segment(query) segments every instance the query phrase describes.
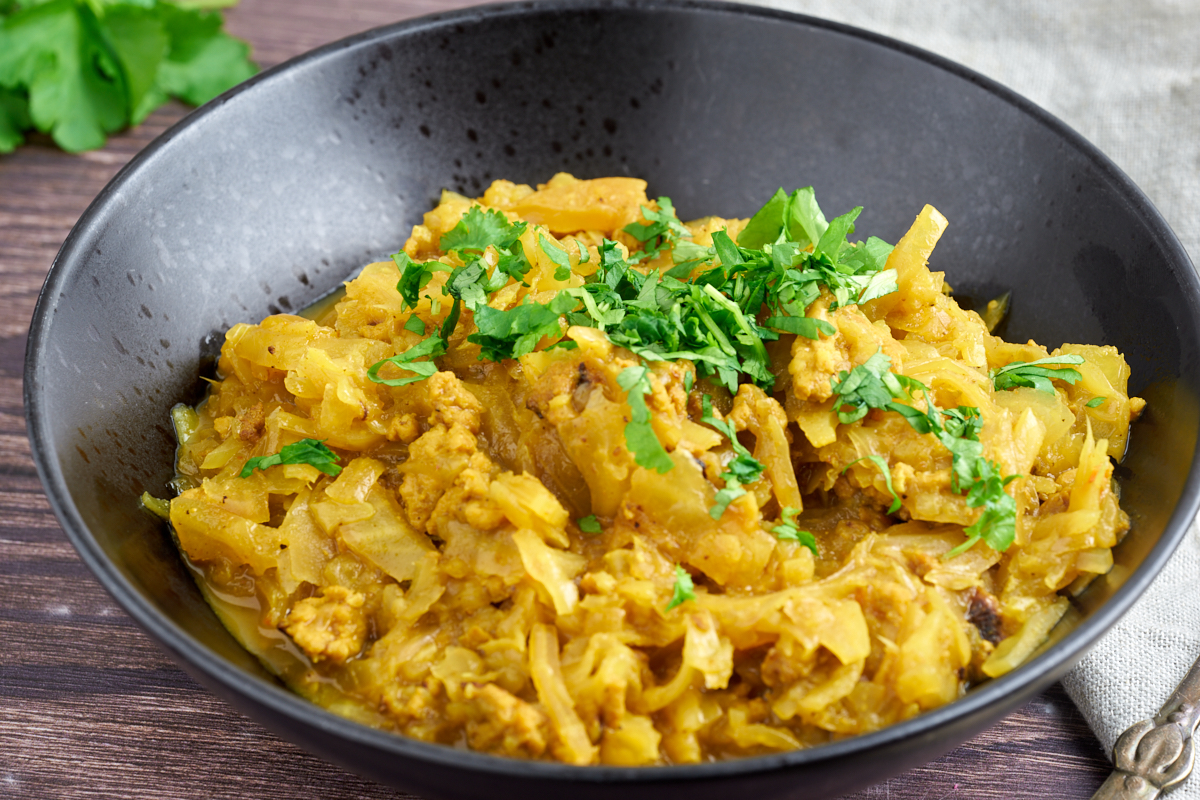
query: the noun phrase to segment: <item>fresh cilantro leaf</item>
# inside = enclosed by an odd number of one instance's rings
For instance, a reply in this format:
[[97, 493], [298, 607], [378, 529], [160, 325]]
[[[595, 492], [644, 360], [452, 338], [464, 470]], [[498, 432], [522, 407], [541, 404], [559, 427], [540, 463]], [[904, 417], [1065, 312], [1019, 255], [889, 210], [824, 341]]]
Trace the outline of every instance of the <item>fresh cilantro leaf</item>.
[[893, 498], [893, 502], [888, 509], [887, 514], [894, 514], [901, 509], [901, 501], [893, 486], [891, 473], [889, 465], [886, 459], [881, 456], [872, 454], [863, 457], [847, 464], [842, 471], [843, 475], [854, 464], [864, 460], [869, 460], [877, 466], [883, 475], [886, 487]]
[[590, 534], [598, 534], [602, 532], [602, 527], [594, 514], [588, 516], [581, 518], [577, 521], [578, 526], [583, 533]]
[[340, 473], [342, 468], [337, 464], [339, 457], [319, 440], [305, 439], [283, 447], [277, 454], [250, 458], [240, 472], [240, 478], [248, 478], [255, 469], [265, 470], [272, 466], [284, 464], [309, 464], [327, 475], [336, 476]]
[[860, 305], [899, 290], [896, 269], [886, 269], [873, 274], [854, 301]]
[[0, 29], [0, 84], [10, 89], [23, 88], [28, 92], [30, 119], [38, 129], [50, 133], [58, 145], [71, 153], [103, 146], [107, 134], [121, 129], [128, 121], [126, 83], [120, 66], [106, 42], [100, 23], [91, 7], [73, 0], [52, 0], [47, 2], [23, 8], [6, 19]]
[[23, 93], [0, 86], [0, 153], [8, 153], [24, 142], [23, 132], [31, 127], [27, 97]]
[[[192, 105], [202, 105], [257, 73], [257, 67], [249, 58], [250, 48], [246, 43], [223, 32], [220, 14], [199, 10], [199, 3], [192, 3], [193, 8], [159, 0], [156, 6], [160, 11], [169, 41], [168, 51], [159, 68], [155, 83], [164, 98], [174, 96]], [[210, 3], [209, 8], [217, 6]]]
[[1044, 358], [1029, 362], [1014, 361], [999, 369], [990, 371], [989, 374], [997, 391], [1014, 389], [1019, 386], [1033, 388], [1051, 394], [1055, 392], [1051, 379], [1063, 380], [1073, 385], [1083, 377], [1078, 371], [1069, 367], [1062, 367], [1051, 369], [1041, 365], [1081, 365], [1085, 360], [1077, 355], [1064, 355]]
[[690, 574], [678, 563], [674, 566], [675, 578], [672, 596], [665, 610], [669, 611], [686, 602], [695, 600], [694, 584]]
[[108, 133], [139, 122], [172, 95], [192, 104], [201, 104], [252, 75], [256, 68], [247, 58], [248, 46], [222, 32], [220, 15], [182, 7], [165, 0], [128, 0], [121, 2], [90, 0], [52, 0], [5, 5], [12, 15], [0, 20], [0, 91], [28, 99], [23, 111], [0, 101], [0, 149], [10, 150], [21, 138], [11, 132], [33, 127], [50, 134], [61, 148], [73, 152], [102, 146]]
[[426, 331], [426, 326], [425, 322], [415, 315], [411, 315], [404, 325], [404, 330], [409, 331], [421, 336], [424, 336]]
[[753, 483], [760, 479], [765, 468], [738, 440], [736, 431], [728, 421], [716, 419], [712, 412], [711, 399], [706, 394], [702, 398], [702, 414], [701, 421], [719, 431], [729, 440], [736, 457], [726, 464], [721, 476], [725, 483], [725, 487], [716, 493], [714, 506], [709, 509], [710, 516], [714, 519], [720, 519], [731, 502], [746, 494], [743, 485]]
[[650, 420], [651, 416], [645, 401], [645, 394], [653, 392], [649, 379], [649, 370], [644, 366], [633, 366], [623, 370], [617, 377], [618, 385], [627, 392], [627, 398], [631, 411], [631, 418], [625, 428], [626, 445], [635, 457], [635, 463], [648, 469], [653, 469], [662, 475], [674, 468], [674, 463], [663, 447], [652, 427]]
[[837, 332], [837, 328], [825, 320], [798, 316], [772, 316], [763, 320], [763, 326], [772, 329], [801, 336], [815, 340], [819, 339], [821, 334], [831, 336]]
[[785, 541], [794, 541], [810, 550], [817, 557], [819, 553], [815, 537], [811, 532], [799, 529], [796, 519], [801, 510], [786, 506], [781, 513], [781, 524], [775, 527], [770, 531], [779, 539]]
[[542, 251], [556, 266], [554, 277], [555, 281], [567, 281], [571, 276], [571, 268], [568, 253], [556, 243], [551, 241], [543, 234], [539, 233], [539, 246]]
[[836, 262], [843, 249], [848, 245], [846, 238], [849, 234], [854, 232], [854, 222], [862, 211], [862, 207], [855, 207], [851, 211], [832, 220], [814, 247], [814, 255], [827, 255], [832, 261]]
[[527, 226], [525, 222], [510, 222], [503, 212], [495, 209], [485, 210], [478, 206], [472, 206], [463, 216], [453, 229], [444, 234], [440, 240], [440, 248], [446, 252], [465, 253], [480, 255], [490, 246], [494, 246], [497, 250], [507, 250], [524, 232]]
[[[424, 362], [416, 362], [415, 359], [423, 357], [435, 358], [446, 353], [446, 342], [438, 336], [432, 336], [403, 353], [377, 362], [367, 371], [368, 378], [373, 382], [389, 386], [405, 386], [430, 377], [438, 371], [436, 365], [432, 360]], [[379, 373], [382, 367], [389, 363], [404, 370], [411, 372], [412, 376], [395, 379], [380, 378]]]
[[1104, 403], [1108, 399], [1105, 397], [1099, 396], [1091, 399], [1084, 405], [1088, 408], [1094, 408], [1098, 407]]
[[655, 257], [663, 250], [673, 246], [682, 239], [691, 239], [691, 233], [679, 220], [669, 198], [661, 197], [656, 201], [659, 209], [655, 210], [645, 206], [641, 207], [643, 218], [649, 220], [648, 224], [634, 222], [622, 229], [642, 244], [642, 249], [629, 257], [635, 262], [647, 260]]
[[[840, 371], [837, 382], [832, 384], [832, 391], [840, 397], [835, 406], [840, 423], [847, 424], [864, 418], [869, 410], [886, 408], [895, 396], [893, 392], [894, 386], [890, 387], [884, 378], [890, 374], [891, 359], [880, 349], [865, 362], [849, 371]], [[845, 407], [852, 409], [844, 412]]]
[[998, 465], [994, 462], [979, 459], [974, 466], [973, 479], [967, 494], [967, 503], [970, 507], [984, 509], [979, 518], [970, 526], [964, 529], [968, 539], [947, 553], [945, 558], [951, 558], [967, 550], [981, 539], [994, 550], [1001, 553], [1011, 545], [1015, 537], [1015, 525], [1016, 505], [1014, 498], [1004, 491], [1004, 487], [1019, 476], [1013, 475], [1001, 478]]
[[502, 311], [483, 304], [475, 308], [474, 319], [478, 332], [468, 336], [468, 341], [481, 345], [480, 359], [494, 361], [520, 357], [534, 350], [543, 337], [561, 337], [563, 332], [560, 323], [560, 317], [575, 307], [576, 303], [570, 295], [561, 292], [550, 304], [527, 303]]
[[788, 195], [780, 187], [766, 204], [755, 213], [738, 236], [737, 244], [742, 247], [753, 249], [761, 249], [764, 245], [776, 243], [784, 229], [788, 211]]
[[[873, 236], [844, 253], [840, 263], [856, 272], [880, 272], [885, 270], [888, 258], [895, 247], [877, 237]], [[858, 302], [866, 302], [864, 299]]]
[[694, 383], [694, 373], [690, 371], [685, 373], [683, 382], [685, 392], [690, 393], [692, 390]]
[[797, 190], [791, 195], [787, 215], [788, 236], [802, 248], [818, 243], [829, 226], [815, 198], [814, 188], [810, 186]]
[[434, 265], [441, 266], [436, 262], [415, 262], [403, 251], [399, 251], [391, 256], [400, 273], [400, 278], [397, 284], [397, 289], [407, 309], [415, 309], [419, 302], [421, 289], [422, 291], [432, 278], [434, 270], [430, 268]]

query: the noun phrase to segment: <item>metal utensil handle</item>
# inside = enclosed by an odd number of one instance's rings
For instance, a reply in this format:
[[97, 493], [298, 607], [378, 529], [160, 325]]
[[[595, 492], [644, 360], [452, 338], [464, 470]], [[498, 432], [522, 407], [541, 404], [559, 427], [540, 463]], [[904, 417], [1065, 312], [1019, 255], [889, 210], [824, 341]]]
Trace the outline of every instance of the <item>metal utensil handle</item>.
[[1167, 789], [1183, 781], [1191, 773], [1195, 759], [1196, 739], [1195, 734], [1200, 723], [1200, 659], [1199, 657], [1154, 719], [1138, 722], [1125, 731], [1116, 742], [1113, 753], [1114, 771], [1094, 796], [1092, 800], [1151, 800]]

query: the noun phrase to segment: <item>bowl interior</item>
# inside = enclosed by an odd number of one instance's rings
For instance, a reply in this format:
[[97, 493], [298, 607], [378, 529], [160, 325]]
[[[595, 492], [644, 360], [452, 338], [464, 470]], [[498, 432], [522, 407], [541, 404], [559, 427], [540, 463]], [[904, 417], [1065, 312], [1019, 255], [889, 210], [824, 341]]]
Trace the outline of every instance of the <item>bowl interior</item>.
[[[1033, 664], [908, 728], [845, 750], [924, 735], [923, 754], [820, 785], [841, 792], [950, 747], [958, 740], [928, 732], [956, 725], [960, 739], [1064, 671], [1151, 579], [1175, 545], [1195, 510], [1200, 289], [1186, 254], [1148, 201], [1110, 162], [1063, 125], [988, 80], [896, 43], [831, 24], [759, 9], [713, 4], [583, 2], [494, 7], [409, 22], [348, 39], [273, 70], [195, 113], [136, 158], [95, 201], [66, 242], [38, 302], [25, 375], [30, 433], [51, 502], [82, 556], [123, 605], [193, 671], [228, 697], [313, 719], [344, 738], [347, 728], [279, 694], [205, 606], [160, 525], [137, 508], [142, 491], [162, 495], [173, 470], [169, 406], [193, 401], [231, 324], [298, 309], [332, 289], [357, 267], [395, 252], [444, 187], [476, 195], [495, 177], [536, 184], [563, 170], [585, 177], [629, 175], [647, 178], [652, 196], [669, 195], [682, 217], [748, 215], [776, 189], [812, 185], [829, 216], [863, 204], [858, 231], [896, 241], [927, 202], [951, 220], [932, 262], [961, 296], [981, 301], [1012, 290], [1006, 339], [1116, 344], [1132, 366], [1131, 390], [1151, 400], [1120, 473], [1133, 531], [1115, 553], [1117, 567], [1077, 601], [1079, 625]], [[819, 763], [822, 749], [755, 764], [670, 773], [698, 777]], [[458, 763], [504, 772], [493, 760], [457, 755]], [[463, 792], [397, 779], [438, 794]], [[372, 748], [395, 747], [363, 732]]]

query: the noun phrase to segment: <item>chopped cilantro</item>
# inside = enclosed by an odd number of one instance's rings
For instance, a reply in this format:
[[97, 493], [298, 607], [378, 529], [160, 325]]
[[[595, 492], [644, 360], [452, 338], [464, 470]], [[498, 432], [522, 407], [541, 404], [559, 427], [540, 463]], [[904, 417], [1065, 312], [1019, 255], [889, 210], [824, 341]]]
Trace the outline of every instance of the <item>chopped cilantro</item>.
[[694, 584], [690, 574], [679, 563], [674, 566], [675, 578], [672, 596], [665, 610], [669, 611], [686, 602], [695, 600]]
[[602, 532], [602, 528], [595, 515], [589, 515], [576, 521], [581, 531], [587, 534], [598, 534]]
[[252, 76], [257, 68], [248, 60], [249, 46], [223, 32], [221, 17], [216, 13], [164, 0], [46, 0], [42, 2], [0, 2], [0, 152], [9, 152], [23, 141], [24, 131], [33, 128], [51, 135], [60, 148], [74, 152], [102, 147], [108, 134], [143, 121], [149, 113], [173, 96], [197, 106]]
[[1098, 407], [1104, 403], [1108, 399], [1105, 397], [1099, 396], [1091, 399], [1084, 405], [1088, 408], [1094, 408]]
[[1033, 388], [1051, 394], [1055, 392], [1051, 379], [1063, 380], [1073, 385], [1083, 377], [1078, 371], [1069, 367], [1049, 368], [1041, 365], [1081, 365], [1085, 360], [1077, 355], [1064, 355], [1044, 358], [1029, 362], [1014, 361], [999, 369], [990, 371], [989, 375], [997, 391], [1025, 387]]
[[425, 335], [426, 329], [426, 323], [414, 314], [405, 322], [404, 329], [421, 336]]
[[868, 460], [875, 464], [880, 470], [884, 478], [886, 487], [893, 498], [893, 503], [889, 506], [887, 514], [895, 514], [901, 508], [901, 501], [893, 486], [892, 477], [889, 465], [886, 459], [881, 456], [872, 454], [863, 457], [847, 464], [842, 471], [843, 475], [854, 464], [864, 460]]
[[653, 429], [650, 419], [650, 413], [645, 401], [645, 395], [653, 391], [649, 379], [649, 371], [644, 365], [625, 368], [617, 377], [618, 384], [626, 391], [632, 417], [625, 427], [625, 435], [627, 447], [634, 454], [636, 464], [664, 475], [673, 468], [674, 463], [662, 445]]
[[708, 510], [712, 519], [720, 519], [731, 502], [746, 494], [743, 485], [759, 481], [765, 468], [738, 440], [736, 431], [728, 421], [716, 419], [713, 415], [710, 398], [705, 394], [702, 399], [702, 422], [716, 429], [729, 439], [735, 456], [726, 466], [721, 476], [725, 483], [725, 487], [716, 493], [716, 504]]
[[560, 322], [560, 317], [575, 306], [575, 301], [567, 294], [561, 293], [549, 304], [529, 302], [504, 311], [494, 309], [486, 305], [479, 305], [474, 311], [474, 319], [478, 332], [468, 336], [468, 341], [482, 345], [480, 359], [499, 361], [510, 358], [517, 358], [533, 351], [543, 337], [560, 338], [563, 332]]
[[251, 458], [246, 463], [240, 473], [241, 478], [248, 478], [255, 469], [265, 470], [270, 467], [283, 464], [309, 464], [327, 475], [336, 476], [340, 473], [342, 468], [337, 464], [339, 457], [319, 440], [305, 439], [285, 446], [277, 454]]
[[799, 529], [796, 519], [801, 510], [786, 506], [781, 513], [781, 524], [775, 527], [770, 531], [779, 539], [785, 541], [794, 541], [810, 550], [814, 556], [820, 555], [818, 549], [815, 537], [811, 532]]
[[665, 249], [676, 246], [682, 239], [691, 239], [691, 233], [680, 221], [669, 198], [661, 197], [657, 199], [658, 211], [645, 206], [641, 207], [643, 217], [648, 220], [648, 224], [636, 222], [626, 226], [623, 230], [643, 245], [641, 250], [630, 255], [631, 261], [638, 262], [654, 258]]
[[553, 277], [557, 281], [567, 281], [571, 276], [571, 268], [568, 253], [556, 243], [550, 240], [543, 234], [539, 234], [539, 246], [542, 251], [557, 266]]
[[[926, 387], [918, 381], [890, 371], [891, 360], [880, 351], [848, 373], [843, 370], [833, 386], [840, 422], [847, 423], [862, 419], [870, 408], [899, 412], [919, 434], [933, 434], [951, 454], [951, 491], [965, 495], [969, 507], [983, 509], [979, 519], [965, 530], [969, 539], [946, 556], [951, 557], [968, 548], [980, 539], [998, 551], [1006, 550], [1015, 535], [1015, 500], [1003, 490], [1017, 475], [1000, 477], [999, 466], [983, 457], [983, 446], [978, 437], [983, 424], [978, 408], [963, 406], [943, 411], [934, 405]], [[926, 411], [896, 400], [911, 399], [911, 393], [918, 390], [924, 395]]]
[[463, 254], [481, 255], [490, 245], [498, 251], [507, 251], [524, 232], [527, 226], [525, 222], [510, 222], [503, 212], [495, 209], [485, 210], [478, 206], [471, 206], [452, 230], [444, 233], [439, 242], [442, 251], [458, 254], [462, 260], [467, 261]]
[[[427, 357], [434, 358], [445, 354], [446, 348], [445, 341], [437, 336], [431, 336], [403, 353], [377, 362], [367, 371], [368, 378], [374, 382], [389, 386], [404, 386], [430, 377], [437, 372], [437, 366], [433, 361], [417, 362], [416, 358]], [[384, 365], [389, 363], [414, 374], [405, 378], [388, 379], [379, 377], [379, 372]]]

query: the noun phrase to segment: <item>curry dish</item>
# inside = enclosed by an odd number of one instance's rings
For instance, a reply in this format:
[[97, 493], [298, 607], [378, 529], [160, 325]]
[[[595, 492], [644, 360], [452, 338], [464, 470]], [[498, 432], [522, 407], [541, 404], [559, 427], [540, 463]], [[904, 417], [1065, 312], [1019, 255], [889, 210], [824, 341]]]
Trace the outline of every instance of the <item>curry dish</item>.
[[241, 642], [298, 693], [340, 715], [415, 738], [513, 757], [608, 765], [681, 764], [807, 747], [884, 727], [957, 699], [974, 683], [1004, 674], [1037, 652], [1088, 581], [1112, 568], [1111, 549], [1128, 527], [1111, 474], [1143, 401], [1127, 396], [1128, 366], [1113, 346], [1010, 344], [991, 334], [1004, 303], [963, 311], [927, 261], [947, 221], [928, 205], [898, 244], [849, 240], [857, 210], [827, 222], [808, 189], [778, 194], [749, 220], [706, 218], [683, 224], [666, 197], [651, 202], [640, 179], [557, 176], [538, 188], [498, 180], [476, 201], [447, 191], [392, 261], [369, 265], [346, 285], [344, 297], [313, 318], [280, 314], [229, 330], [208, 399], [196, 409], [176, 408], [178, 495], [161, 508], [212, 605]]

